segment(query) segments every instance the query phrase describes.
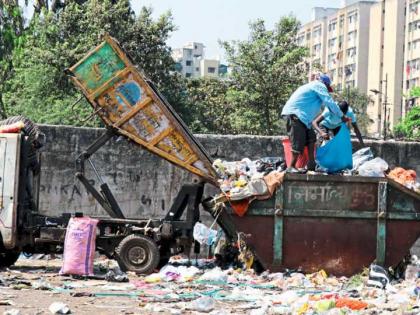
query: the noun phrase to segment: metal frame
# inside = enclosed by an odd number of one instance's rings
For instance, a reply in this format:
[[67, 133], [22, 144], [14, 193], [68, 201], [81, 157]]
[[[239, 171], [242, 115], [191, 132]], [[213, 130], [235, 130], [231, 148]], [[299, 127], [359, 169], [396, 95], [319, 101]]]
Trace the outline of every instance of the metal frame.
[[376, 259], [376, 263], [383, 266], [385, 264], [386, 250], [386, 230], [387, 208], [387, 182], [379, 182], [378, 189], [378, 200], [377, 223], [377, 240]]
[[[108, 185], [102, 181], [93, 163], [90, 159], [92, 155], [117, 134], [113, 128], [108, 128], [106, 132], [100, 137], [96, 140], [84, 151], [80, 154], [76, 161], [76, 176], [85, 187], [89, 193], [93, 194], [92, 195], [109, 215], [114, 218], [124, 219], [125, 218], [119, 206]], [[95, 173], [100, 180], [101, 185], [100, 186], [101, 190], [99, 191], [91, 184], [85, 176], [85, 165], [86, 159], [90, 163]]]

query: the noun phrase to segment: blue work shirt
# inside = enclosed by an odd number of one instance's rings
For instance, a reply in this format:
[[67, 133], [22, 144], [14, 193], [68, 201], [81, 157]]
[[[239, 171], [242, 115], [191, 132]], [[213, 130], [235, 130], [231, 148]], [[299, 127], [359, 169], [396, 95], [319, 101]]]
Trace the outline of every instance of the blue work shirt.
[[339, 117], [343, 115], [338, 105], [331, 97], [324, 83], [317, 81], [312, 81], [298, 88], [291, 96], [283, 108], [281, 115], [283, 116], [290, 115], [295, 115], [306, 125], [308, 129], [312, 128], [311, 124], [312, 122], [320, 112], [322, 103], [332, 112]]
[[[329, 129], [334, 129], [340, 126], [342, 123], [341, 117], [338, 116], [333, 114], [328, 108], [325, 108], [323, 112], [322, 111], [322, 116], [325, 118], [321, 121], [321, 125]], [[356, 116], [353, 111], [351, 107], [349, 107], [347, 113], [344, 115], [351, 119], [351, 123], [356, 123]]]

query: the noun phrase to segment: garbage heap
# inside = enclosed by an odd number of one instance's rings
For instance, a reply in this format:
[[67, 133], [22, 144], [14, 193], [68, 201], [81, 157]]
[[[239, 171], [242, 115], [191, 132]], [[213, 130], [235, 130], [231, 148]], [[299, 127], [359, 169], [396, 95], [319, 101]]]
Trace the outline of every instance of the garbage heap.
[[127, 277], [114, 277], [100, 278], [99, 273], [121, 274], [114, 261], [97, 260], [95, 267], [95, 276], [79, 277], [60, 276], [39, 266], [35, 269], [9, 270], [0, 273], [0, 292], [4, 298], [1, 305], [14, 305], [14, 298], [21, 293], [29, 297], [32, 290], [44, 290], [53, 302], [50, 307], [51, 313], [66, 314], [88, 296], [95, 308], [113, 299], [133, 305], [134, 314], [196, 314], [195, 312], [214, 314], [302, 314], [420, 314], [420, 281], [419, 276], [420, 266], [417, 259], [411, 262], [405, 274], [405, 279], [390, 280], [387, 272], [375, 267], [349, 278], [343, 277], [339, 278], [329, 275], [323, 270], [310, 274], [289, 270], [282, 273], [264, 272], [258, 275], [252, 270], [229, 269], [223, 270], [215, 266], [213, 260], [202, 260], [190, 261], [182, 257], [174, 257], [159, 272], [146, 276], [128, 273]]

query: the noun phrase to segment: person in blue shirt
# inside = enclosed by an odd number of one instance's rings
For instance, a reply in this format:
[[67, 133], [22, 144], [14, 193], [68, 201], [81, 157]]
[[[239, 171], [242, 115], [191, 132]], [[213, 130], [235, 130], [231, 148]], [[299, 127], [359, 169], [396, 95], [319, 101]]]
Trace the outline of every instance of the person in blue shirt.
[[[331, 112], [328, 108], [325, 108], [323, 112], [312, 122], [314, 128], [320, 135], [324, 139], [330, 139], [329, 133], [331, 132], [335, 136], [339, 131], [341, 127], [342, 123], [342, 119], [336, 115]], [[349, 120], [354, 129], [356, 135], [361, 145], [364, 146], [362, 136], [357, 124], [356, 117], [353, 110], [346, 101], [342, 101], [339, 105], [342, 112]]]
[[307, 170], [315, 170], [314, 150], [316, 139], [316, 135], [312, 127], [312, 122], [320, 112], [322, 104], [338, 117], [344, 121], [347, 119], [343, 114], [337, 104], [332, 98], [329, 93], [333, 91], [331, 87], [331, 79], [325, 74], [320, 74], [317, 80], [308, 83], [298, 88], [291, 96], [283, 108], [281, 116], [287, 119], [286, 129], [292, 146], [292, 160], [288, 170], [294, 173], [297, 160], [299, 155], [303, 153], [305, 146], [308, 146], [308, 160]]

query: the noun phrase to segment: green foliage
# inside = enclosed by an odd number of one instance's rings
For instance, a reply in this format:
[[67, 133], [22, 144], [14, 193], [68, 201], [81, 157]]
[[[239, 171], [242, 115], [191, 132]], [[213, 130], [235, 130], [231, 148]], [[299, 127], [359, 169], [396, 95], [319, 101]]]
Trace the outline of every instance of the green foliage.
[[232, 111], [231, 105], [227, 101], [226, 96], [229, 86], [228, 81], [211, 78], [205, 78], [201, 79], [192, 79], [187, 81], [187, 90], [188, 100], [191, 105], [189, 106], [191, 119], [190, 126], [193, 131], [199, 133], [215, 133], [215, 132], [224, 134], [232, 132], [229, 121], [230, 112]]
[[[80, 124], [80, 118], [89, 116], [90, 106], [84, 100], [76, 106], [76, 111], [72, 112], [70, 106], [81, 95], [65, 75], [64, 70], [78, 61], [91, 49], [102, 41], [103, 36], [107, 33], [119, 40], [134, 62], [163, 92], [178, 112], [183, 112], [182, 80], [170, 70], [175, 66], [165, 41], [175, 29], [171, 14], [167, 13], [154, 20], [151, 8], [143, 8], [137, 17], [130, 6], [129, 0], [88, 0], [84, 1], [68, 0], [59, 11], [46, 10], [45, 4], [40, 6], [40, 12], [34, 15], [24, 33], [25, 41], [19, 53], [15, 50], [13, 56], [13, 76], [5, 82], [6, 88], [4, 99], [9, 115], [22, 114], [38, 122], [58, 124]], [[84, 125], [97, 126], [99, 121], [90, 119]]]
[[408, 97], [411, 98], [420, 97], [420, 87], [416, 86], [412, 88], [411, 88], [408, 93]]
[[416, 106], [411, 109], [403, 120], [394, 127], [394, 133], [397, 138], [404, 138], [409, 140], [413, 140], [420, 141], [420, 106]]
[[3, 118], [7, 117], [3, 100], [3, 96], [5, 85], [5, 81], [9, 78], [12, 73], [13, 64], [12, 63], [12, 55], [14, 51], [17, 55], [19, 53], [25, 37], [22, 34], [24, 21], [22, 11], [17, 2], [11, 1], [4, 1], [0, 0], [0, 79], [0, 116]]
[[354, 111], [357, 116], [357, 123], [362, 133], [366, 135], [368, 126], [374, 121], [369, 118], [367, 113], [367, 109], [370, 103], [374, 102], [368, 95], [360, 91], [356, 88], [347, 88], [339, 92], [333, 94], [334, 99], [339, 102], [342, 101], [347, 101]]
[[280, 19], [273, 30], [266, 29], [264, 21], [260, 20], [250, 24], [250, 35], [248, 40], [244, 41], [221, 42], [222, 46], [225, 50], [228, 62], [232, 70], [230, 77], [230, 86], [226, 94], [226, 102], [231, 105], [226, 110], [230, 111], [230, 129], [234, 133], [263, 134], [267, 135], [278, 134], [283, 130], [283, 122], [280, 117], [282, 108], [294, 90], [305, 81], [305, 72], [303, 58], [307, 55], [307, 50], [297, 45], [295, 38], [300, 25], [296, 18], [289, 16]]

